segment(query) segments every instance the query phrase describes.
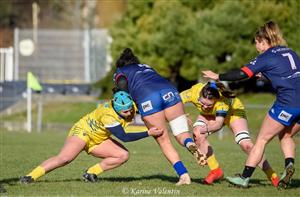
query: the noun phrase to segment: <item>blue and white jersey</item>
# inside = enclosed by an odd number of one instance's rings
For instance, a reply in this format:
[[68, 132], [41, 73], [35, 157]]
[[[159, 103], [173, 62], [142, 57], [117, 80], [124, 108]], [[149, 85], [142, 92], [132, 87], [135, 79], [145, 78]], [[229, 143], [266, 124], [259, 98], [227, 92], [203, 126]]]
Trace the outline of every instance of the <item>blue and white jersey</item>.
[[300, 60], [297, 54], [289, 48], [284, 46], [277, 46], [269, 49], [248, 64], [244, 67], [242, 69], [249, 77], [260, 72], [267, 78], [269, 79], [272, 85], [276, 92], [276, 100], [275, 104], [278, 106], [296, 108], [300, 108]]
[[116, 79], [120, 76], [122, 76], [122, 75], [126, 77], [128, 82], [128, 89], [129, 93], [137, 104], [141, 103], [144, 99], [146, 97], [147, 97], [154, 92], [164, 89], [173, 88], [175, 88], [170, 82], [161, 76], [153, 69], [149, 66], [145, 64], [131, 64], [117, 69], [115, 73], [114, 79]]

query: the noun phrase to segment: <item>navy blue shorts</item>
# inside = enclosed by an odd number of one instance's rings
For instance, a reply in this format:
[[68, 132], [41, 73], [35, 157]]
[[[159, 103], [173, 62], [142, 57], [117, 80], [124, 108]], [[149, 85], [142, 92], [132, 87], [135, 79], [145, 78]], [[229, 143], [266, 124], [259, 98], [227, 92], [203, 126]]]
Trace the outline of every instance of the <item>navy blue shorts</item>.
[[300, 124], [300, 108], [289, 108], [277, 106], [275, 103], [269, 111], [269, 114], [272, 118], [278, 122], [279, 122], [286, 126], [290, 126], [294, 123], [296, 122], [296, 123]]
[[142, 117], [156, 113], [172, 106], [182, 101], [178, 91], [174, 88], [167, 88], [169, 89], [165, 89], [159, 90], [144, 98], [141, 102], [137, 103], [138, 110]]

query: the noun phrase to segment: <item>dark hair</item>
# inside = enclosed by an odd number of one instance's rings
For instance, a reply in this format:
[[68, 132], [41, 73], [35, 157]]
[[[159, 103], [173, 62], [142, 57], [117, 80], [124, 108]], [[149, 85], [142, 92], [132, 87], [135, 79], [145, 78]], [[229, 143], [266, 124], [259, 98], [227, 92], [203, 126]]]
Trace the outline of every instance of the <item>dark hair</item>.
[[137, 56], [135, 56], [133, 52], [130, 48], [125, 48], [127, 49], [124, 49], [120, 56], [117, 60], [116, 63], [116, 67], [121, 67], [132, 64], [139, 64], [140, 62]]
[[226, 88], [223, 83], [219, 82], [208, 82], [202, 89], [200, 93], [201, 96], [208, 99], [218, 99], [222, 96], [221, 95], [227, 98], [235, 98], [236, 96], [233, 92]]
[[218, 89], [224, 97], [229, 98], [234, 98], [236, 97], [235, 93], [230, 90], [231, 89], [226, 88], [224, 84], [220, 82], [216, 82], [216, 85]]

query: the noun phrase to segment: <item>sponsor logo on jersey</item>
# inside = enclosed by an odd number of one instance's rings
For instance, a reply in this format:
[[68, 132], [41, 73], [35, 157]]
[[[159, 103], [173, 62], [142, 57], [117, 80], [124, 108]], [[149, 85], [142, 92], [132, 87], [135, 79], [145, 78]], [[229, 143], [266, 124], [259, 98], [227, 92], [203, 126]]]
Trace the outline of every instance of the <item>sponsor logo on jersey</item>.
[[164, 101], [168, 101], [169, 102], [173, 101], [175, 96], [173, 92], [169, 92], [164, 95], [162, 96], [164, 97], [162, 97]]
[[150, 100], [145, 102], [144, 101], [141, 105], [144, 113], [145, 112], [152, 110], [153, 108], [151, 101]]
[[90, 118], [87, 118], [86, 122], [88, 126], [93, 130], [91, 131], [95, 131], [101, 128], [101, 123], [98, 121], [89, 117]]
[[284, 51], [291, 50], [289, 48], [285, 47], [283, 48], [278, 48], [274, 50], [274, 49], [270, 52], [275, 53]]
[[289, 113], [283, 110], [282, 110], [278, 116], [278, 119], [282, 120], [286, 122], [288, 122], [292, 116], [293, 115]]
[[255, 65], [257, 60], [256, 59], [250, 62], [251, 65]]

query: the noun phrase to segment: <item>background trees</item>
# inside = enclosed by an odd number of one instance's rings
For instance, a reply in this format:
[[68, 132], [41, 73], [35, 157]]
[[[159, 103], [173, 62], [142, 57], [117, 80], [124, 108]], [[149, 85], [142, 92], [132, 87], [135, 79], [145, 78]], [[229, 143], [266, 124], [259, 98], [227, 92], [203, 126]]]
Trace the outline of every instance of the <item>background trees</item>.
[[[300, 54], [300, 0], [286, 0], [282, 1], [274, 0], [159, 0], [114, 0], [114, 5], [109, 5], [108, 1], [99, 0], [94, 2], [86, 0], [46, 0], [38, 1], [40, 8], [40, 28], [82, 28], [86, 22], [83, 16], [86, 7], [91, 7], [88, 16], [89, 28], [103, 27], [104, 24], [111, 24], [111, 20], [105, 23], [104, 19], [112, 19], [117, 20], [110, 28], [110, 32], [113, 39], [111, 50], [114, 61], [125, 47], [131, 47], [139, 57], [141, 61], [150, 65], [165, 77], [169, 79], [181, 89], [185, 88], [199, 79], [201, 70], [210, 69], [220, 72], [239, 68], [257, 55], [252, 43], [254, 33], [259, 26], [270, 20], [278, 22], [290, 47]], [[4, 27], [31, 27], [32, 23], [31, 11], [34, 0], [0, 0], [0, 29]], [[111, 73], [100, 84], [104, 87], [104, 91], [111, 91], [113, 67]]]
[[146, 63], [155, 68], [158, 72], [178, 85], [178, 79], [182, 78], [186, 80], [198, 80], [200, 71], [206, 69], [211, 69], [217, 71], [224, 71], [239, 68], [257, 55], [252, 43], [253, 35], [259, 26], [270, 20], [274, 20], [278, 22], [290, 47], [299, 52], [300, 52], [299, 40], [300, 34], [299, 26], [300, 16], [299, 12], [300, 0], [294, 0], [281, 1], [271, 0], [262, 0], [223, 1], [219, 0], [207, 1], [188, 1], [184, 0], [160, 1], [149, 0], [141, 1], [133, 1], [129, 0], [126, 15], [111, 28], [111, 33], [113, 38], [112, 49], [114, 60], [124, 47], [131, 47], [140, 58], [142, 62]]

